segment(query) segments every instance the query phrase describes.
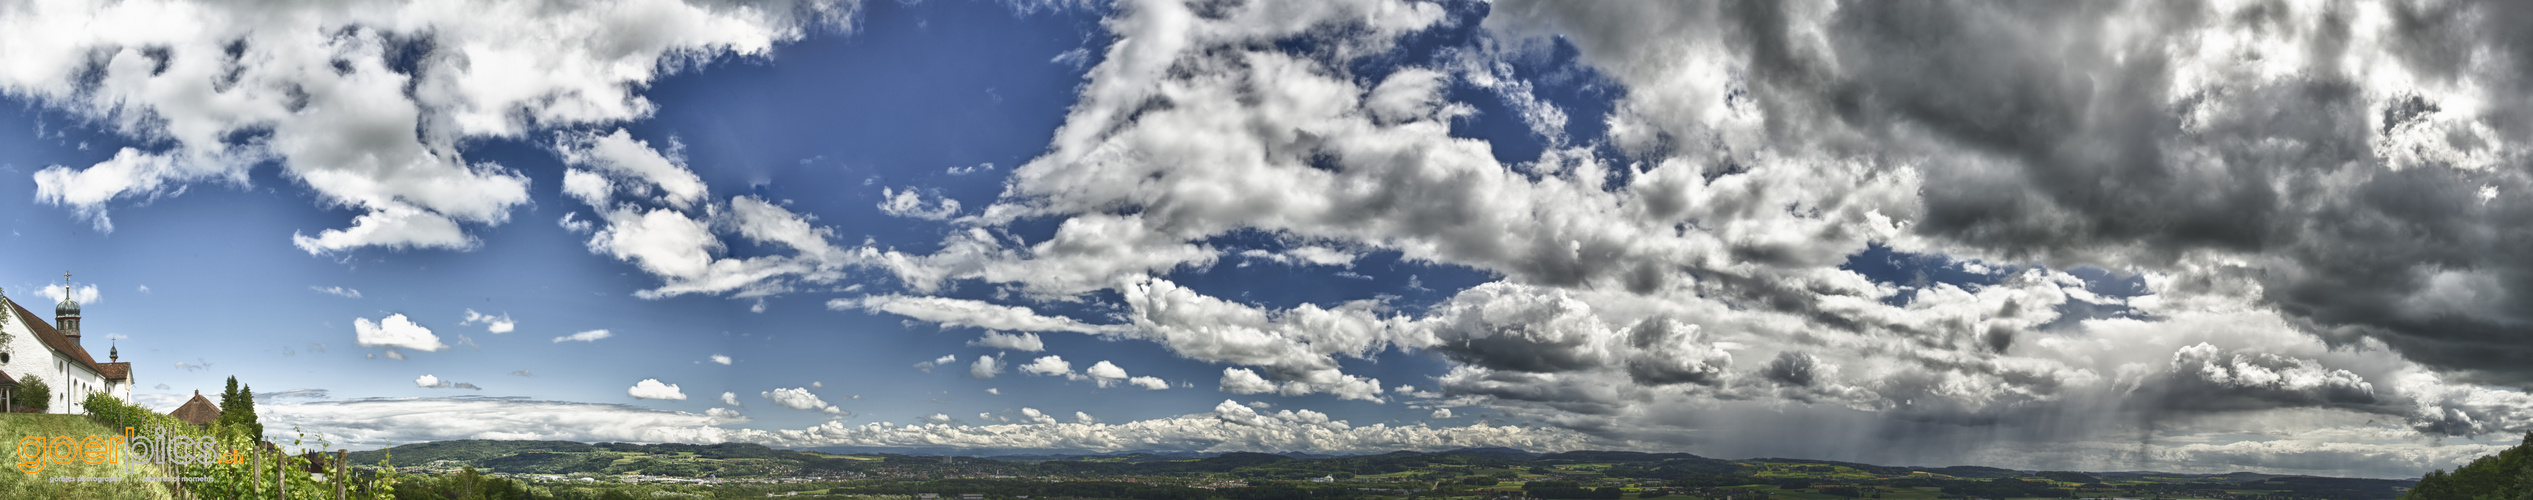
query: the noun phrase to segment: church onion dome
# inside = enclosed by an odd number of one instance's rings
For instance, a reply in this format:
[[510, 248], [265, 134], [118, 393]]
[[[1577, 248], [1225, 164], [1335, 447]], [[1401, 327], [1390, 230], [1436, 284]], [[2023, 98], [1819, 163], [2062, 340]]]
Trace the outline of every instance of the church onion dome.
[[56, 314], [57, 317], [76, 317], [80, 315], [80, 307], [79, 303], [69, 297], [67, 292], [64, 299], [57, 305]]

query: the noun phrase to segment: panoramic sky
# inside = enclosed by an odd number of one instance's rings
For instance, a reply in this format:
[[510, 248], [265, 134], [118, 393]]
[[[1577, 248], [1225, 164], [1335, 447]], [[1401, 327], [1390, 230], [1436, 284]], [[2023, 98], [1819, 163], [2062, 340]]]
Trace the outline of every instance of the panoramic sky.
[[1419, 2], [1390, 0], [1037, 2], [393, 1], [40, 1], [0, 4], [0, 288], [35, 311], [70, 293], [86, 303], [86, 347], [134, 361], [138, 401], [164, 410], [233, 376], [255, 388], [266, 427], [283, 438], [307, 431], [349, 448], [468, 438], [921, 448], [954, 452], [1179, 450], [1353, 453], [1501, 446], [1540, 451], [1615, 449], [2029, 469], [2236, 471], [2410, 477], [2512, 445], [2533, 423], [2533, 33], [2526, 3]]

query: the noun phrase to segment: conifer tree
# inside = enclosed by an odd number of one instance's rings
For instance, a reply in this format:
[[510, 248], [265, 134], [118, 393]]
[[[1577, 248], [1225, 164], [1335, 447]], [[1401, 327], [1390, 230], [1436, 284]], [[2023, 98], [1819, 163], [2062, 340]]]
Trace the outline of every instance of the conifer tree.
[[220, 428], [234, 428], [237, 424], [235, 411], [239, 394], [239, 384], [235, 376], [228, 376], [224, 390], [221, 393], [217, 405], [221, 412], [216, 421]]
[[257, 416], [253, 392], [251, 386], [241, 385], [239, 400], [235, 407], [242, 430], [247, 431], [251, 439], [261, 440], [264, 434], [264, 428]]
[[235, 377], [231, 375], [227, 380], [219, 405], [221, 412], [217, 422], [223, 429], [231, 429], [244, 434], [253, 439], [262, 439], [263, 429], [256, 416], [251, 387], [239, 383]]

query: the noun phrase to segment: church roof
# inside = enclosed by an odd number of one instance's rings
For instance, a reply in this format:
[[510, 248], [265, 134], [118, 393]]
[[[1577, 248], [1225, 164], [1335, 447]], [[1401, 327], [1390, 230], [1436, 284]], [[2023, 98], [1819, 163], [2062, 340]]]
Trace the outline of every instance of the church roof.
[[18, 304], [12, 299], [0, 298], [0, 302], [6, 302], [6, 307], [12, 308], [12, 314], [22, 321], [40, 342], [53, 349], [67, 354], [69, 358], [101, 374], [106, 373], [86, 350], [50, 325]]
[[18, 385], [18, 382], [4, 371], [0, 371], [0, 387], [14, 387]]
[[220, 409], [197, 391], [193, 397], [175, 410], [170, 412], [171, 416], [190, 424], [203, 425], [216, 421], [220, 413]]
[[104, 363], [98, 364], [100, 374], [107, 380], [127, 380], [130, 378], [131, 362], [114, 362], [112, 363]]

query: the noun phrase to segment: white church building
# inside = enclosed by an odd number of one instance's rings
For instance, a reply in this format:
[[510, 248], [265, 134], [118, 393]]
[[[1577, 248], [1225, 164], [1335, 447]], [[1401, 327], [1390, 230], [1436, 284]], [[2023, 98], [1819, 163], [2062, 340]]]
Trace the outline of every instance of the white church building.
[[0, 330], [6, 333], [5, 343], [0, 343], [0, 398], [9, 412], [28, 404], [16, 398], [18, 385], [28, 376], [39, 376], [52, 391], [47, 413], [79, 413], [79, 404], [92, 394], [101, 392], [129, 401], [133, 385], [130, 362], [119, 362], [119, 348], [110, 345], [108, 362], [97, 362], [82, 344], [80, 306], [66, 285], [64, 298], [56, 305], [54, 319], [51, 324], [0, 292]]

